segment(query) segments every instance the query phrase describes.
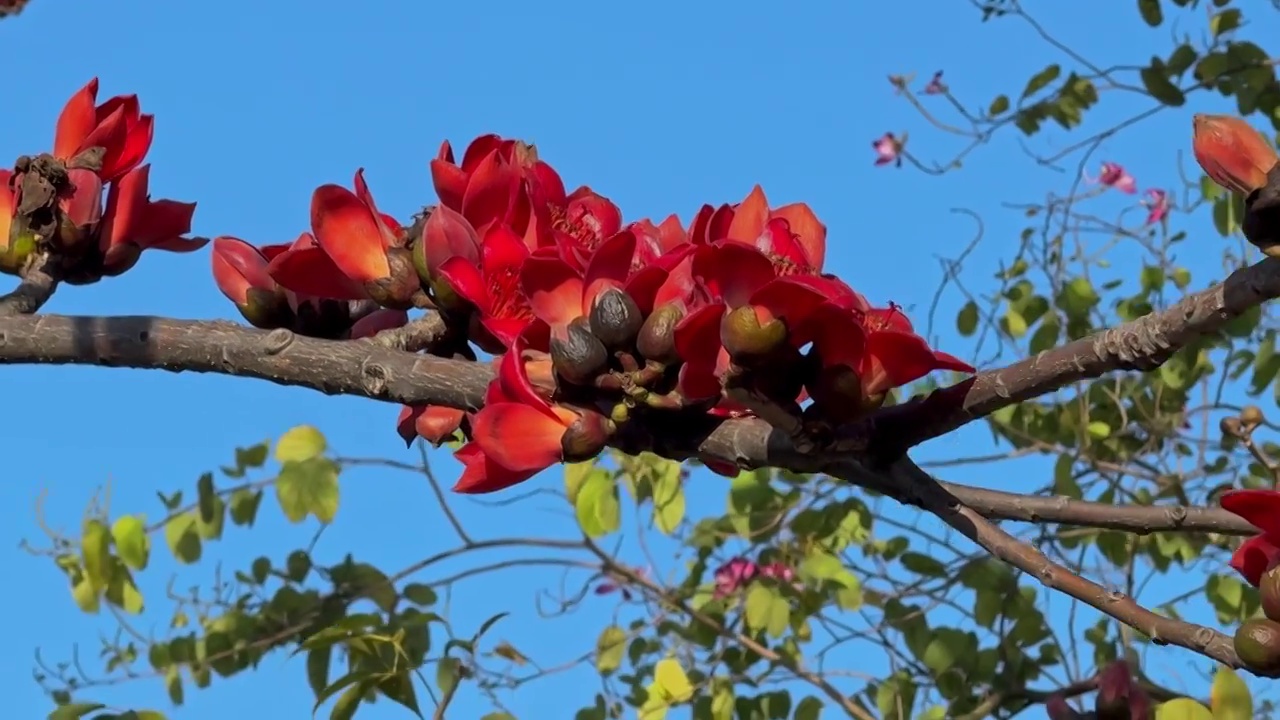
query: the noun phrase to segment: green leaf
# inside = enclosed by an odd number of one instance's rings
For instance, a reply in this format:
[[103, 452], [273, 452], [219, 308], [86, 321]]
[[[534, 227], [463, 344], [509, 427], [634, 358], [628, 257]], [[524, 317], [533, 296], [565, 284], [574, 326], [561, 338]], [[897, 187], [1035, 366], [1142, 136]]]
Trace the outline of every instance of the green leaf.
[[1050, 314], [1043, 321], [1032, 336], [1029, 345], [1030, 353], [1039, 353], [1051, 349], [1057, 345], [1061, 331], [1061, 326], [1056, 314]]
[[191, 564], [199, 561], [202, 554], [202, 544], [197, 529], [197, 518], [193, 512], [186, 512], [172, 517], [165, 523], [164, 532], [167, 545], [176, 559], [185, 564]]
[[917, 574], [930, 577], [946, 577], [948, 573], [945, 565], [941, 562], [924, 554], [913, 552], [907, 552], [902, 555], [900, 561], [905, 568]]
[[756, 631], [764, 628], [769, 624], [772, 612], [773, 601], [776, 596], [774, 589], [761, 583], [752, 583], [745, 600], [745, 621], [749, 629]]
[[406, 585], [402, 591], [402, 595], [412, 603], [422, 606], [427, 606], [432, 605], [438, 601], [438, 595], [430, 586], [423, 584], [413, 583]]
[[145, 529], [145, 517], [138, 515], [125, 515], [117, 519], [112, 525], [111, 533], [119, 558], [129, 567], [136, 570], [144, 570], [149, 562], [150, 540]]
[[1022, 99], [1025, 99], [1038, 92], [1046, 87], [1060, 76], [1061, 70], [1060, 66], [1056, 64], [1051, 64], [1030, 78], [1022, 94]]
[[681, 468], [679, 463], [664, 459], [657, 462], [652, 475], [652, 490], [654, 509], [654, 522], [661, 533], [670, 535], [684, 518], [686, 511], [686, 499], [681, 480]]
[[106, 707], [106, 705], [99, 703], [71, 703], [62, 705], [51, 712], [48, 716], [48, 720], [76, 720], [90, 713]]
[[165, 680], [166, 692], [167, 695], [174, 706], [181, 706], [184, 702], [184, 692], [182, 678], [179, 668], [176, 664], [170, 666], [166, 672]]
[[677, 660], [670, 658], [665, 658], [656, 664], [654, 672], [655, 683], [666, 695], [672, 703], [684, 703], [693, 697], [694, 688], [685, 672]]
[[264, 492], [260, 490], [255, 491], [245, 488], [241, 488], [234, 491], [230, 497], [230, 515], [232, 522], [238, 526], [252, 526], [256, 518], [256, 514]]
[[1254, 714], [1251, 694], [1245, 682], [1230, 668], [1219, 665], [1215, 674], [1210, 692], [1210, 700], [1213, 720], [1252, 720]]
[[314, 427], [309, 425], [300, 425], [285, 432], [280, 438], [276, 445], [275, 454], [276, 460], [283, 464], [290, 462], [303, 462], [320, 456], [325, 450], [327, 446], [326, 440], [322, 433]]
[[1157, 707], [1155, 716], [1156, 720], [1216, 720], [1212, 712], [1201, 704], [1189, 698], [1179, 698], [1163, 703]]
[[96, 590], [104, 588], [110, 579], [112, 567], [110, 549], [111, 538], [110, 531], [104, 523], [96, 519], [88, 519], [83, 523], [81, 545], [82, 563], [85, 575], [92, 587]]
[[[313, 716], [326, 701], [345, 689], [356, 687], [361, 687], [360, 697], [373, 684], [373, 674], [362, 670], [350, 672], [336, 680], [328, 686], [319, 694], [313, 707]], [[367, 683], [362, 688], [361, 683]], [[354, 714], [354, 708], [350, 711]], [[341, 705], [341, 700], [337, 703]]]
[[263, 442], [247, 448], [237, 448], [235, 451], [235, 460], [237, 465], [240, 469], [251, 468], [258, 468], [264, 465], [268, 456], [269, 448], [269, 443]]
[[979, 310], [976, 302], [969, 300], [961, 309], [957, 317], [957, 329], [960, 334], [967, 337], [973, 335], [976, 331], [979, 320]]
[[1163, 21], [1163, 15], [1160, 0], [1138, 0], [1138, 6], [1140, 14], [1145, 23], [1152, 27], [1158, 27]]
[[332, 648], [331, 644], [321, 648], [317, 648], [309, 651], [306, 660], [306, 673], [308, 684], [318, 699], [328, 684]]
[[330, 713], [330, 720], [351, 720], [370, 687], [374, 685], [374, 680], [366, 678], [348, 687], [336, 701]]
[[107, 600], [127, 613], [136, 615], [141, 613], [144, 608], [143, 598], [127, 568], [121, 563], [113, 573], [105, 592]]
[[1009, 98], [1005, 95], [998, 95], [991, 103], [988, 110], [988, 114], [991, 116], [998, 116], [1008, 111], [1010, 104]]
[[604, 536], [616, 531], [621, 525], [621, 513], [616, 484], [613, 478], [606, 474], [599, 473], [590, 475], [578, 493], [575, 503], [575, 513], [579, 524], [586, 535], [593, 538]]
[[1090, 310], [1099, 302], [1100, 298], [1088, 279], [1083, 277], [1077, 277], [1066, 283], [1056, 299], [1057, 306], [1067, 314], [1069, 318], [1078, 318], [1085, 317]]
[[1182, 91], [1170, 81], [1162, 60], [1153, 56], [1151, 65], [1140, 70], [1140, 76], [1145, 88], [1155, 99], [1168, 106], [1177, 107], [1185, 104], [1186, 98]]
[[821, 720], [821, 714], [824, 707], [823, 701], [813, 696], [807, 696], [798, 703], [794, 711], [793, 720]]
[[1009, 336], [1015, 339], [1022, 337], [1028, 331], [1028, 325], [1026, 319], [1016, 310], [1010, 306], [1006, 311], [1004, 319], [1004, 327]]
[[626, 632], [619, 627], [611, 625], [605, 628], [599, 636], [596, 645], [596, 667], [601, 674], [608, 675], [619, 667], [624, 654], [627, 638]]
[[965, 658], [970, 656], [972, 650], [976, 650], [967, 634], [951, 628], [939, 628], [933, 631], [930, 639], [920, 657], [925, 666], [938, 675], [943, 673]]
[[299, 523], [310, 513], [322, 523], [327, 524], [334, 520], [339, 502], [338, 465], [332, 461], [318, 456], [305, 460], [285, 461], [275, 484], [278, 502], [289, 521]]
[[459, 678], [460, 661], [456, 658], [446, 657], [441, 659], [437, 665], [436, 680], [437, 685], [441, 692], [446, 695], [450, 694], [456, 688]]
[[1111, 435], [1112, 429], [1109, 424], [1103, 421], [1093, 421], [1088, 423], [1086, 428], [1088, 435], [1096, 439], [1105, 439]]
[[575, 463], [564, 463], [564, 478], [567, 498], [570, 504], [574, 504], [583, 485], [590, 476], [597, 472], [605, 472], [596, 466], [597, 458], [591, 460]]
[[100, 593], [82, 573], [72, 584], [72, 593], [73, 599], [82, 612], [89, 614], [96, 614], [100, 608]]
[[1227, 33], [1240, 27], [1242, 18], [1242, 12], [1238, 9], [1226, 9], [1214, 14], [1210, 19], [1209, 23], [1210, 31], [1215, 38], [1223, 34]]
[[389, 699], [411, 711], [419, 718], [423, 718], [417, 699], [412, 677], [408, 671], [403, 671], [385, 677], [377, 683], [377, 690]]

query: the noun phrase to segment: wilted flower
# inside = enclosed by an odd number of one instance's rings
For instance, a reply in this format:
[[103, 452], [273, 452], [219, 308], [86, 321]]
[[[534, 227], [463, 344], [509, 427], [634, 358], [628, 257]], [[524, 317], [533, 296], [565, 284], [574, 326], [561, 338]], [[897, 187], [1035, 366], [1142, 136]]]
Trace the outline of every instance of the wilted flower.
[[1164, 220], [1170, 211], [1172, 204], [1168, 194], [1165, 190], [1157, 189], [1148, 189], [1145, 193], [1145, 197], [1142, 203], [1148, 210], [1148, 214], [1144, 224], [1150, 225], [1158, 223]]
[[943, 71], [940, 70], [935, 73], [922, 92], [929, 95], [940, 94], [947, 92], [948, 88], [942, 81]]

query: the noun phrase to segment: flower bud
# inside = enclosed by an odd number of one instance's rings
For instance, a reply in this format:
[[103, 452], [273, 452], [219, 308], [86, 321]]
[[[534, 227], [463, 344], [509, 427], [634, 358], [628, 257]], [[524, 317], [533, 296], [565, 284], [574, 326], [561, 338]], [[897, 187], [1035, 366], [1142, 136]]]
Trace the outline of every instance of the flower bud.
[[686, 313], [677, 305], [669, 304], [661, 307], [652, 312], [642, 325], [637, 340], [637, 350], [647, 359], [668, 366], [680, 362], [675, 347], [674, 330]]
[[392, 309], [403, 310], [413, 307], [415, 295], [421, 294], [421, 284], [410, 251], [403, 248], [390, 248], [386, 251], [390, 272], [387, 277], [367, 282], [364, 286], [370, 297], [381, 306]]
[[1280, 622], [1268, 619], [1252, 619], [1244, 623], [1236, 631], [1233, 644], [1237, 654], [1242, 662], [1248, 669], [1268, 675], [1280, 672]]
[[589, 331], [587, 318], [578, 317], [567, 326], [564, 337], [552, 337], [550, 344], [550, 352], [553, 365], [558, 375], [571, 384], [580, 385], [589, 384], [606, 365], [609, 356], [602, 343]]
[[612, 288], [597, 296], [588, 317], [591, 331], [608, 349], [625, 349], [632, 345], [645, 320], [634, 300], [623, 290]]
[[741, 364], [748, 364], [766, 357], [784, 344], [788, 334], [786, 326], [780, 319], [772, 318], [762, 322], [757, 308], [748, 305], [733, 310], [724, 316], [721, 325], [721, 341], [733, 360]]
[[613, 421], [598, 412], [584, 411], [566, 430], [560, 441], [564, 462], [580, 462], [592, 459], [601, 452], [616, 429]]
[[1251, 430], [1264, 422], [1265, 418], [1261, 409], [1255, 405], [1247, 405], [1241, 411], [1239, 418], [1245, 428]]
[[1259, 590], [1262, 610], [1265, 616], [1269, 619], [1280, 622], [1280, 567], [1268, 569], [1263, 575], [1259, 584]]
[[235, 305], [239, 312], [253, 326], [267, 330], [293, 327], [296, 315], [282, 291], [250, 287], [246, 290], [244, 303]]
[[1098, 679], [1098, 694], [1095, 708], [1098, 720], [1129, 720], [1130, 697], [1135, 691], [1131, 670], [1126, 660], [1117, 660], [1109, 665], [1100, 672]]
[[1077, 720], [1082, 716], [1069, 706], [1065, 698], [1060, 695], [1056, 694], [1049, 697], [1045, 704], [1045, 707], [1049, 720]]
[[1193, 117], [1193, 150], [1197, 161], [1205, 172], [1215, 183], [1228, 190], [1243, 195], [1247, 195], [1266, 185], [1268, 172], [1277, 164], [1277, 152], [1271, 143], [1241, 117], [1198, 114]]

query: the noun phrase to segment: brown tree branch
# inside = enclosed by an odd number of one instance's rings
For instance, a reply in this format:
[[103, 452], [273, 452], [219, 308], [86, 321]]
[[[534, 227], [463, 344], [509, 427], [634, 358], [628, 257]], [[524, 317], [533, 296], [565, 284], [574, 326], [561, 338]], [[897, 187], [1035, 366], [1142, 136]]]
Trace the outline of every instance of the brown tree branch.
[[58, 286], [58, 280], [54, 273], [51, 262], [47, 255], [40, 254], [34, 257], [23, 272], [21, 282], [10, 292], [0, 297], [0, 316], [9, 316], [35, 313], [51, 298]]
[[[41, 316], [0, 317], [0, 364], [79, 364], [218, 373], [259, 378], [280, 384], [305, 387], [329, 394], [347, 394], [406, 404], [435, 404], [478, 409], [493, 371], [488, 364], [438, 358], [389, 349], [376, 340], [336, 341], [301, 337], [285, 330], [265, 331], [221, 321], [192, 321], [145, 317]], [[1032, 496], [947, 483], [942, 487], [976, 511], [992, 519], [1077, 525], [1135, 532], [1190, 531], [1253, 535], [1257, 530], [1238, 517], [1218, 508], [1116, 505], [1055, 497]], [[788, 435], [757, 419], [742, 419], [713, 423], [701, 428], [679, 428], [657, 442], [669, 457], [713, 459], [749, 468], [770, 466], [819, 473], [846, 465], [847, 456], [798, 452]], [[858, 483], [896, 498], [900, 494], [887, 477], [864, 472]]]
[[1037, 354], [1002, 368], [985, 371], [966, 381], [940, 391], [923, 400], [910, 402], [887, 410], [877, 416], [868, 441], [865, 430], [849, 445], [875, 448], [880, 456], [892, 459], [908, 449], [1004, 408], [1057, 390], [1080, 380], [1093, 379], [1115, 370], [1152, 370], [1170, 358], [1174, 352], [1199, 336], [1218, 332], [1230, 321], [1263, 302], [1280, 297], [1280, 260], [1267, 259], [1235, 271], [1222, 283], [1186, 297], [1169, 308]]

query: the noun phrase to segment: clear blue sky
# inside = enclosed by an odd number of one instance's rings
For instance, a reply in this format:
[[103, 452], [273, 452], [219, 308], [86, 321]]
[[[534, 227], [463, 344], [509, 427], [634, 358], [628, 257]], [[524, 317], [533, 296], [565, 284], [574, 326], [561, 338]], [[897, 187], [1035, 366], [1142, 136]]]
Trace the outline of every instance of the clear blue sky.
[[[0, 159], [47, 150], [61, 103], [91, 76], [101, 76], [103, 96], [136, 92], [157, 121], [151, 173], [153, 195], [199, 202], [194, 229], [200, 235], [233, 234], [258, 243], [289, 241], [307, 226], [309, 193], [322, 182], [347, 183], [361, 166], [383, 210], [404, 218], [432, 198], [427, 162], [445, 137], [459, 147], [481, 132], [497, 132], [534, 141], [571, 186], [586, 182], [618, 203], [628, 219], [692, 213], [702, 202], [738, 201], [758, 181], [775, 203], [806, 200], [829, 226], [828, 267], [872, 298], [915, 307], [919, 325], [940, 277], [935, 255], [955, 256], [975, 231], [971, 220], [949, 209], [972, 208], [986, 221], [987, 240], [969, 263], [971, 284], [983, 286], [998, 257], [1008, 257], [1022, 226], [1019, 212], [1000, 208], [1001, 201], [1038, 201], [1048, 189], [1065, 192], [1071, 178], [1031, 165], [1010, 132], [971, 155], [963, 171], [939, 178], [872, 166], [871, 141], [886, 131], [912, 131], [912, 151], [945, 160], [959, 147], [894, 98], [885, 75], [916, 71], [919, 86], [938, 68], [963, 99], [984, 104], [1000, 92], [1017, 96], [1030, 73], [1057, 57], [1018, 22], [982, 23], [969, 3], [905, 0], [902, 6], [829, 0], [784, 5], [760, 0], [696, 3], [337, 2], [296, 0], [200, 2], [34, 0], [21, 17], [0, 23], [7, 64]], [[114, 624], [78, 613], [54, 565], [15, 548], [21, 538], [40, 539], [31, 512], [37, 493], [46, 488], [49, 523], [73, 533], [93, 489], [111, 480], [114, 508], [160, 512], [154, 492], [192, 487], [198, 474], [228, 461], [233, 447], [260, 441], [303, 421], [318, 425], [342, 454], [415, 460], [392, 430], [397, 407], [229, 378], [86, 368], [7, 367], [6, 481], [0, 485], [0, 534], [11, 589], [0, 597], [0, 616], [10, 619], [0, 663], [13, 678], [5, 698], [14, 717], [41, 718], [50, 706], [24, 674], [38, 645], [51, 660], [64, 659], [76, 641], [91, 655], [96, 634]], [[322, 538], [319, 554], [332, 561], [348, 551], [391, 572], [452, 543], [424, 482], [411, 474], [362, 469], [345, 474], [337, 524]], [[467, 629], [502, 608], [515, 611], [494, 633], [552, 665], [589, 649], [613, 608], [605, 600], [567, 620], [541, 620], [534, 609], [534, 592], [558, 584], [558, 574], [535, 568], [473, 581], [456, 595], [453, 619]], [[56, 313], [163, 314], [191, 318], [234, 317], [209, 276], [207, 251], [194, 256], [148, 254], [126, 277], [59, 293], [46, 309]], [[1044, 24], [1098, 64], [1130, 63], [1169, 49], [1166, 30], [1147, 31], [1129, 4], [1029, 2]], [[250, 674], [195, 692], [172, 718], [306, 716], [310, 703], [301, 661], [275, 654]], [[1191, 112], [1222, 110], [1221, 99], [1201, 99], [1107, 142], [1102, 154], [1128, 166], [1143, 185], [1176, 183], [1178, 154], [1189, 150]], [[561, 506], [542, 498], [504, 508], [458, 503], [477, 536], [565, 534], [569, 522]], [[287, 526], [268, 497], [254, 532], [234, 531], [206, 554], [243, 567], [262, 549], [304, 546], [315, 528]], [[570, 673], [521, 691], [511, 707], [521, 719], [567, 717], [590, 698], [593, 674]], [[1223, 244], [1205, 213], [1178, 220], [1194, 239], [1179, 248], [1199, 287], [1211, 280]], [[160, 682], [146, 679], [92, 694], [111, 703], [167, 708]], [[161, 548], [143, 586], [156, 609], [141, 627], [163, 632], [168, 617], [161, 597], [173, 563]], [[974, 428], [928, 445], [925, 457], [970, 453], [990, 440], [986, 429]], [[1152, 671], [1203, 693], [1187, 653], [1170, 653]], [[995, 487], [1019, 488], [1027, 465], [948, 476]], [[723, 502], [724, 481], [699, 475], [689, 483], [692, 502], [717, 513]], [[947, 296], [937, 330], [959, 355], [970, 348], [953, 337], [958, 295]], [[1110, 107], [1087, 125], [1098, 130], [1145, 105], [1107, 98]], [[456, 718], [477, 717], [490, 709], [469, 691], [455, 705]], [[1259, 6], [1250, 35], [1272, 37], [1280, 25]], [[209, 581], [212, 563], [181, 573], [177, 588]], [[386, 702], [360, 710], [366, 720], [403, 717]], [[878, 673], [882, 663], [850, 654], [844, 669]], [[433, 462], [447, 481], [458, 467], [441, 452]], [[1050, 132], [1037, 147], [1066, 146], [1074, 136]], [[557, 470], [531, 481], [536, 487], [560, 483]]]

